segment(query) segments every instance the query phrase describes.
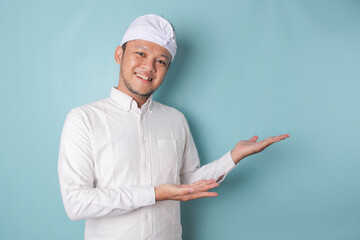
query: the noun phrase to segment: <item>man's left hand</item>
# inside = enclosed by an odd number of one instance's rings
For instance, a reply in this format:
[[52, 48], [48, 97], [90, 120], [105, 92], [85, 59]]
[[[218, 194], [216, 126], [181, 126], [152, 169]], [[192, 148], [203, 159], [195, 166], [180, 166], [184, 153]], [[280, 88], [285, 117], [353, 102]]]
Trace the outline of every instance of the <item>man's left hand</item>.
[[247, 140], [239, 141], [231, 152], [231, 156], [236, 165], [241, 159], [242, 159], [248, 156], [262, 151], [273, 143], [278, 142], [287, 138], [291, 136], [287, 134], [282, 134], [284, 135], [280, 135], [272, 137], [267, 138], [264, 140], [257, 142], [258, 138], [258, 136], [254, 135], [251, 139]]

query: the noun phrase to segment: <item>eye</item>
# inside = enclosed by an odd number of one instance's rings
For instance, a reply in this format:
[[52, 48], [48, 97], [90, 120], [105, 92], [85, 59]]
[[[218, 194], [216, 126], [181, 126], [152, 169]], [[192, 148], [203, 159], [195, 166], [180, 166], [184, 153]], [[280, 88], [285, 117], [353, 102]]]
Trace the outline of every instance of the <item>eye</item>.
[[141, 52], [136, 52], [137, 54], [141, 56], [145, 56], [145, 54]]
[[161, 60], [157, 60], [158, 63], [165, 65], [167, 65], [165, 61]]

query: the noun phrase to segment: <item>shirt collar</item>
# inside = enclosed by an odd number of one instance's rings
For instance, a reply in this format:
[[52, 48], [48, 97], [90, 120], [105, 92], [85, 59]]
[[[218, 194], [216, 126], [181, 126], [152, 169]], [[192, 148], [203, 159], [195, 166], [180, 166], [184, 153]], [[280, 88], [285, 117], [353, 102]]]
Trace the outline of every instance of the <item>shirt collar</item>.
[[[135, 100], [130, 96], [122, 92], [116, 88], [114, 87], [111, 88], [110, 98], [119, 104], [121, 108], [125, 110], [126, 111], [130, 111], [131, 107], [135, 105], [137, 109], [137, 104]], [[146, 109], [150, 111], [151, 113], [152, 109], [152, 95], [151, 95], [142, 107], [142, 109]], [[133, 103], [134, 101], [134, 105]]]

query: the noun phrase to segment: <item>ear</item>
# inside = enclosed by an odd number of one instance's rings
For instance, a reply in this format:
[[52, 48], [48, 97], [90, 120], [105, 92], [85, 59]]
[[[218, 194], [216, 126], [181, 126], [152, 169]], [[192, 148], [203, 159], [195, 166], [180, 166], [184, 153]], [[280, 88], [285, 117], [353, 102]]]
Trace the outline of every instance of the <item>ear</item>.
[[116, 51], [115, 49], [115, 54], [114, 59], [115, 57], [115, 62], [120, 65], [122, 60], [123, 52], [123, 50], [121, 46], [117, 46]]

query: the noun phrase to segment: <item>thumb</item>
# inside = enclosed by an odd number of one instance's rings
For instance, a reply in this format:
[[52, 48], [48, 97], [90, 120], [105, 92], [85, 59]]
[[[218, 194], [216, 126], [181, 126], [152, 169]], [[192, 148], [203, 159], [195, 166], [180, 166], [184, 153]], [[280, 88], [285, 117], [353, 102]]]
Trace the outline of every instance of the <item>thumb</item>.
[[256, 135], [249, 139], [250, 142], [256, 142], [257, 141], [259, 137]]

